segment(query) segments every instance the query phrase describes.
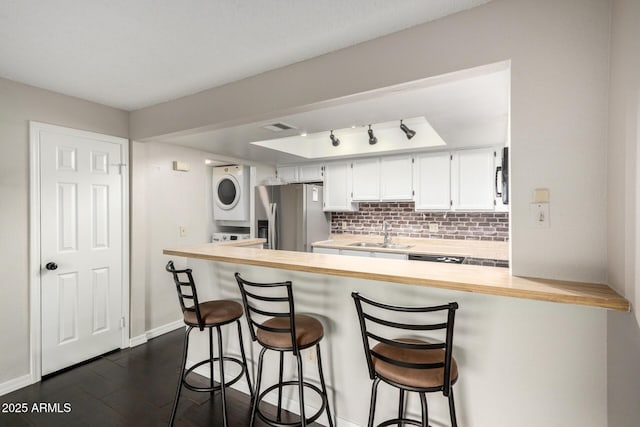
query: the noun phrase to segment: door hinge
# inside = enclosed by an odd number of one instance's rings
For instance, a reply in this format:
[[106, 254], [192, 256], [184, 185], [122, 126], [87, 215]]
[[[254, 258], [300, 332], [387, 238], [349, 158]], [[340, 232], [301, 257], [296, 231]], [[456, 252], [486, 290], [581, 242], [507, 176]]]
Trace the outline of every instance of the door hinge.
[[111, 166], [117, 166], [118, 168], [118, 174], [121, 175], [122, 175], [123, 171], [123, 167], [124, 167], [128, 166], [125, 164], [119, 163], [117, 164], [111, 164]]
[[415, 190], [412, 190], [412, 196], [415, 196]]
[[125, 318], [123, 317], [121, 317], [120, 322], [120, 328], [123, 329], [125, 328], [126, 324]]
[[452, 199], [451, 201], [450, 199], [450, 207], [452, 207], [453, 203]]

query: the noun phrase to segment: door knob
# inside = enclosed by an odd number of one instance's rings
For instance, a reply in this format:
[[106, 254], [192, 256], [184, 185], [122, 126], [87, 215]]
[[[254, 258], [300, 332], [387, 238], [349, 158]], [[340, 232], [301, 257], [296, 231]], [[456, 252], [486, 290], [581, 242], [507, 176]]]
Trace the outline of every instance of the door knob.
[[48, 270], [55, 270], [59, 267], [58, 266], [55, 262], [50, 262], [46, 264], [45, 267]]

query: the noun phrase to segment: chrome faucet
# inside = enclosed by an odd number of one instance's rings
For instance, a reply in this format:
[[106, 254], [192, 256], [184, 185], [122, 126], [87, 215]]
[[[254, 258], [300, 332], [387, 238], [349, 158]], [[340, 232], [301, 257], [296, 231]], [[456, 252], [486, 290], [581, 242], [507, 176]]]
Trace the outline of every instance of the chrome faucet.
[[386, 245], [391, 243], [391, 238], [389, 234], [389, 225], [387, 221], [385, 220], [383, 220], [383, 229], [384, 239], [383, 243]]

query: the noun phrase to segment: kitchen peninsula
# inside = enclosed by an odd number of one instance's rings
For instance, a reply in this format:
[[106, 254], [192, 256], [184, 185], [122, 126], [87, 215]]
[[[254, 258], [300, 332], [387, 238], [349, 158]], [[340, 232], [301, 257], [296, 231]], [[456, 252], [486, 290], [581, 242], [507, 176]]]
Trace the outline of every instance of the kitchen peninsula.
[[[164, 255], [183, 257], [196, 274], [209, 280], [198, 282], [199, 289], [209, 297], [239, 299], [239, 293], [233, 275], [236, 271], [249, 280], [265, 282], [289, 280], [293, 282], [297, 313], [311, 313], [323, 322], [326, 337], [322, 352], [330, 398], [339, 426], [352, 427], [366, 425], [370, 383], [367, 375], [357, 318], [350, 293], [355, 290], [373, 299], [401, 305], [432, 305], [454, 301], [459, 303], [454, 336], [454, 353], [460, 369], [460, 379], [454, 388], [459, 425], [501, 427], [547, 425], [579, 425], [583, 427], [599, 427], [606, 424], [601, 407], [606, 401], [606, 389], [597, 385], [605, 383], [607, 309], [629, 311], [629, 302], [604, 285], [510, 276], [507, 268], [424, 262], [270, 250], [202, 244], [188, 247], [165, 249]], [[448, 415], [446, 399], [434, 393], [428, 397], [432, 424], [446, 423]], [[297, 399], [295, 390], [286, 396], [286, 408], [297, 413]], [[398, 394], [382, 388], [378, 398], [396, 403]], [[412, 396], [408, 401], [408, 413], [419, 414], [419, 401]], [[250, 363], [256, 364], [256, 348], [249, 347]], [[231, 342], [226, 345], [231, 353], [238, 351]], [[207, 352], [204, 338], [198, 351]], [[313, 359], [305, 355], [306, 364], [313, 363]], [[310, 399], [310, 408], [318, 403]], [[246, 392], [246, 386], [239, 384], [239, 388]], [[327, 425], [322, 417], [318, 422]]]
[[164, 254], [215, 261], [275, 268], [289, 270], [406, 284], [426, 286], [452, 290], [590, 306], [625, 311], [629, 311], [629, 302], [605, 285], [511, 276], [508, 270], [503, 268], [414, 262], [395, 260], [343, 257], [336, 255], [286, 251], [264, 250], [247, 247], [233, 247], [229, 245], [203, 244], [183, 248], [165, 249]]

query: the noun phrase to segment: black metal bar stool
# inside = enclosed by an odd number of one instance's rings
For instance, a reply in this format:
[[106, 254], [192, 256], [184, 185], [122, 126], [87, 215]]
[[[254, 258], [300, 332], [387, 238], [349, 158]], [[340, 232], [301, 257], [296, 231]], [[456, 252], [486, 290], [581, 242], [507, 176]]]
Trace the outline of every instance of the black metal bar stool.
[[[333, 427], [333, 422], [329, 407], [327, 392], [324, 378], [319, 344], [324, 335], [323, 326], [318, 320], [310, 316], [295, 314], [292, 286], [290, 281], [275, 283], [258, 283], [246, 281], [236, 272], [235, 274], [242, 296], [245, 311], [252, 339], [262, 346], [259, 356], [257, 379], [250, 426], [254, 425], [256, 415], [268, 425], [277, 427], [292, 426], [305, 426], [317, 420], [326, 409], [329, 425]], [[282, 422], [282, 391], [284, 386], [298, 386], [300, 405], [300, 420], [293, 422]], [[279, 379], [277, 383], [268, 387], [260, 394], [264, 356], [267, 349], [279, 352]], [[315, 346], [316, 351], [321, 389], [311, 383], [304, 381], [302, 360], [300, 351]], [[259, 409], [260, 403], [266, 395], [277, 389], [278, 391], [277, 415], [275, 419], [269, 418]], [[305, 415], [304, 388], [312, 390], [321, 397], [322, 405], [316, 413], [309, 417]], [[285, 352], [292, 352], [297, 362], [297, 380], [283, 381], [283, 358]]]
[[[191, 269], [176, 270], [172, 260], [166, 266], [166, 270], [172, 274], [177, 289], [179, 302], [183, 313], [184, 321], [187, 326], [185, 333], [183, 356], [178, 388], [171, 415], [170, 426], [174, 423], [181, 392], [183, 386], [193, 391], [213, 393], [217, 390], [221, 390], [223, 414], [223, 425], [228, 427], [225, 389], [238, 381], [245, 374], [250, 391], [252, 391], [244, 349], [240, 320], [243, 313], [242, 307], [238, 302], [230, 300], [218, 300], [199, 302]], [[195, 326], [201, 331], [208, 328], [209, 340], [209, 358], [199, 362], [186, 369], [189, 339], [190, 333]], [[236, 322], [242, 360], [223, 355], [221, 326]], [[194, 370], [205, 364], [209, 364], [211, 377], [209, 387], [199, 387], [188, 382], [187, 378]], [[231, 362], [236, 364], [241, 368], [239, 373], [230, 381], [225, 381], [224, 362]], [[218, 357], [214, 357], [213, 344], [213, 328], [217, 330]], [[220, 378], [219, 386], [214, 384], [214, 362], [218, 362]], [[185, 304], [185, 300], [191, 300], [190, 305]]]
[[[381, 380], [399, 389], [400, 393], [398, 417], [381, 423], [378, 427], [407, 424], [428, 427], [428, 407], [425, 393], [441, 391], [448, 398], [450, 419], [453, 427], [457, 426], [452, 385], [458, 380], [458, 370], [456, 361], [452, 356], [454, 319], [458, 304], [454, 302], [443, 305], [428, 307], [405, 307], [388, 305], [365, 298], [357, 292], [352, 292], [360, 325], [369, 375], [373, 381], [368, 426], [372, 427], [374, 422], [377, 388]], [[405, 395], [407, 391], [417, 392], [421, 398], [422, 420], [409, 419], [404, 417]], [[401, 333], [409, 333], [422, 335], [418, 337], [396, 337]], [[435, 340], [431, 337], [438, 331], [444, 336]], [[426, 330], [431, 335], [428, 339], [423, 339]], [[428, 316], [434, 323], [424, 323]], [[402, 316], [407, 317], [408, 324], [404, 321]], [[439, 319], [432, 319], [439, 314]], [[405, 315], [399, 313], [410, 313]]]

